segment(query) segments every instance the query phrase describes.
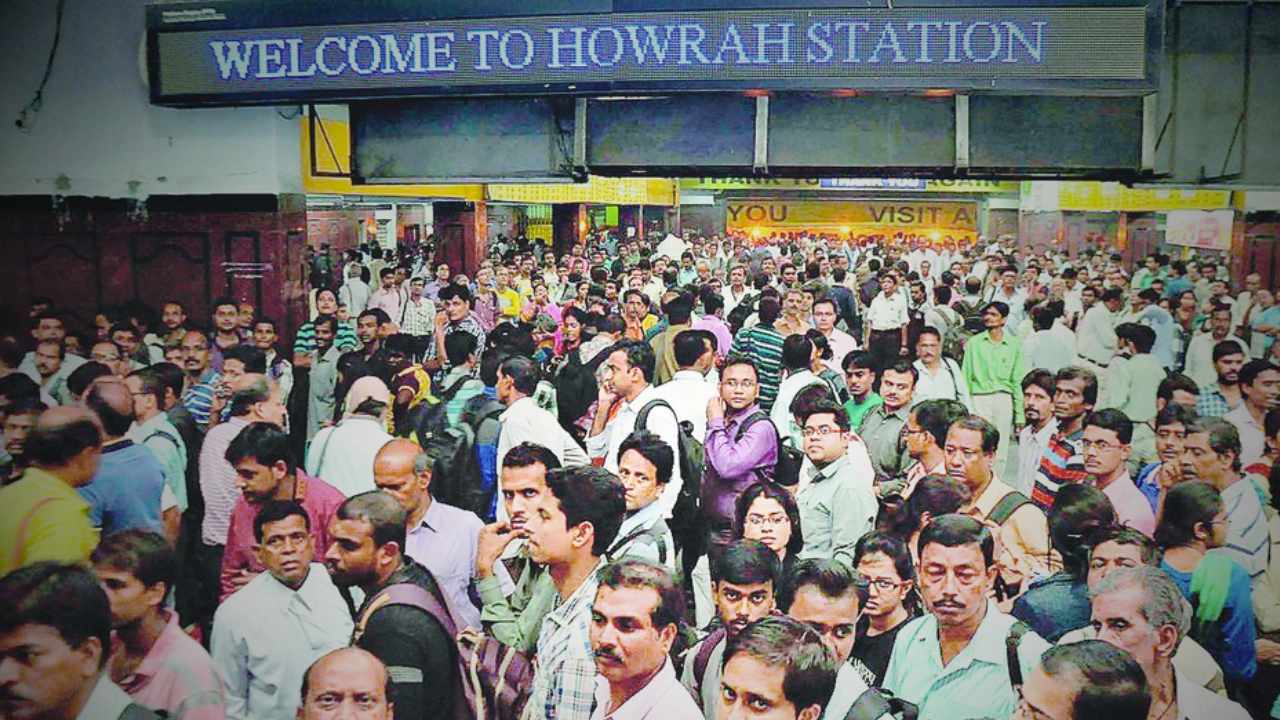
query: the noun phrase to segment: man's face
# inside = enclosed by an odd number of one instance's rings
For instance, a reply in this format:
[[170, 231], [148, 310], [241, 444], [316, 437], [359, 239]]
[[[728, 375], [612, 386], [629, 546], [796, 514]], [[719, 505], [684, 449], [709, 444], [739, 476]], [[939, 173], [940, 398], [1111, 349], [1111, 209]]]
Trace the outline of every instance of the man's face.
[[992, 476], [992, 465], [995, 453], [985, 453], [982, 448], [982, 432], [959, 427], [953, 427], [947, 434], [944, 450], [948, 475], [964, 483], [972, 490], [983, 487]]
[[836, 313], [831, 304], [826, 302], [814, 305], [812, 312], [816, 328], [824, 334], [828, 334], [833, 330], [836, 320]]
[[985, 328], [990, 330], [1000, 328], [1004, 326], [1006, 318], [996, 308], [992, 307], [982, 312], [982, 318]]
[[111, 340], [121, 347], [126, 355], [133, 355], [137, 350], [139, 343], [138, 337], [134, 331], [130, 330], [118, 330], [112, 333]]
[[47, 341], [62, 342], [66, 335], [65, 328], [61, 320], [57, 318], [41, 318], [33, 332], [34, 339], [40, 342]]
[[558, 500], [552, 493], [547, 492], [536, 510], [530, 517], [525, 524], [528, 540], [529, 557], [536, 563], [543, 564], [564, 563], [572, 559], [575, 554], [575, 543], [583, 543], [591, 541], [583, 524], [570, 528]]
[[803, 293], [799, 292], [788, 292], [785, 297], [783, 305], [784, 312], [789, 316], [795, 317], [803, 314], [806, 302]]
[[1139, 567], [1143, 564], [1141, 549], [1138, 545], [1130, 544], [1124, 544], [1113, 541], [1106, 541], [1095, 546], [1090, 554], [1090, 563], [1087, 576], [1087, 585], [1090, 590], [1095, 590], [1101, 581], [1116, 570]]
[[886, 275], [880, 279], [879, 283], [883, 294], [887, 297], [892, 295], [896, 290], [897, 282], [891, 275]]
[[1251, 384], [1241, 386], [1242, 394], [1246, 402], [1265, 411], [1275, 407], [1280, 396], [1280, 370], [1267, 369], [1257, 375]]
[[755, 371], [752, 367], [740, 364], [727, 366], [721, 375], [720, 390], [720, 395], [727, 408], [733, 411], [740, 411], [754, 404], [758, 396], [759, 387]]
[[1131, 446], [1127, 443], [1121, 443], [1116, 431], [1095, 425], [1087, 425], [1084, 430], [1081, 444], [1083, 448], [1085, 471], [1097, 478], [1109, 478], [1123, 466], [1131, 454]]
[[410, 516], [417, 510], [428, 496], [430, 477], [429, 471], [415, 474], [413, 464], [375, 460], [374, 469], [374, 483], [377, 488], [391, 495]]
[[1219, 383], [1223, 385], [1233, 385], [1237, 383], [1239, 378], [1239, 372], [1244, 363], [1245, 359], [1243, 353], [1239, 353], [1224, 356], [1215, 361], [1214, 364]]
[[893, 411], [910, 404], [913, 395], [914, 381], [910, 373], [886, 369], [882, 374], [880, 392], [887, 410]]
[[222, 372], [222, 380], [229, 386], [234, 386], [246, 373], [245, 367], [242, 360], [232, 358], [224, 360]]
[[663, 667], [676, 632], [674, 624], [655, 628], [651, 616], [659, 601], [658, 593], [650, 588], [610, 587], [600, 586], [592, 606], [589, 635], [597, 669], [610, 683], [625, 683], [629, 681], [646, 681]]
[[920, 459], [934, 444], [933, 436], [923, 429], [919, 424], [916, 412], [911, 411], [905, 424], [904, 436], [909, 456], [914, 459]]
[[[36, 347], [34, 360], [38, 373], [43, 378], [47, 378], [53, 376], [61, 369], [62, 359], [55, 345], [51, 343], [42, 343]], [[111, 365], [112, 369], [116, 366]]]
[[440, 283], [446, 283], [449, 281], [450, 271], [448, 264], [439, 264], [435, 271], [435, 278]]
[[730, 271], [730, 281], [732, 286], [736, 287], [740, 287], [745, 284], [745, 280], [746, 274], [744, 269], [740, 267], [737, 267]]
[[256, 313], [253, 305], [245, 303], [238, 306], [238, 326], [242, 329], [248, 329], [252, 328]]
[[547, 492], [545, 480], [546, 469], [540, 462], [528, 466], [503, 468], [501, 472], [503, 502], [507, 512], [511, 529], [519, 537], [525, 537], [527, 532], [526, 525], [531, 516], [536, 513]]
[[838, 598], [827, 597], [815, 584], [801, 586], [796, 592], [788, 613], [792, 618], [809, 624], [817, 630], [829, 648], [835, 654], [838, 665], [844, 663], [853, 651], [856, 634], [856, 625], [859, 615], [858, 594], [852, 589]]
[[784, 266], [781, 272], [781, 277], [784, 284], [789, 285], [793, 285], [797, 279], [797, 270], [792, 266]]
[[1137, 588], [1129, 585], [1091, 599], [1091, 621], [1098, 639], [1129, 652], [1150, 677], [1156, 663], [1157, 631], [1144, 616], [1142, 609], [1144, 603], [1143, 592]]
[[[357, 319], [356, 333], [358, 338], [362, 343], [367, 345], [376, 339], [378, 332], [378, 319], [372, 315], [363, 315]], [[317, 337], [321, 327], [317, 326]]]
[[740, 652], [732, 657], [723, 667], [717, 716], [721, 720], [736, 720], [740, 718], [751, 718], [761, 720], [816, 720], [819, 714], [816, 705], [811, 708], [797, 708], [786, 698], [784, 689], [785, 669], [779, 666], [767, 664], [744, 652]]
[[505, 266], [500, 266], [495, 272], [497, 287], [500, 290], [506, 289], [510, 284], [510, 270]]
[[367, 585], [376, 578], [377, 554], [373, 538], [371, 524], [360, 519], [342, 520], [335, 516], [329, 521], [328, 532], [330, 543], [324, 555], [324, 562], [334, 583], [341, 587], [360, 586]]
[[1185, 425], [1179, 421], [1156, 427], [1155, 440], [1157, 454], [1161, 462], [1180, 463], [1185, 447], [1185, 440], [1187, 436]]
[[345, 663], [335, 661], [322, 663], [310, 671], [307, 693], [298, 712], [298, 720], [392, 720], [394, 707], [387, 697], [385, 672], [371, 662]]
[[1189, 411], [1194, 413], [1198, 400], [1198, 393], [1194, 393], [1186, 390], [1174, 390], [1172, 394], [1171, 400], [1173, 404], [1180, 406]]
[[421, 299], [425, 286], [425, 281], [420, 278], [415, 278], [410, 283], [410, 296], [414, 301]]
[[627, 512], [634, 512], [650, 505], [660, 496], [665, 487], [665, 483], [659, 483], [657, 479], [657, 468], [636, 450], [628, 450], [619, 459], [618, 475], [626, 491], [625, 499]]
[[1182, 461], [1183, 472], [1187, 479], [1203, 480], [1211, 483], [1224, 476], [1232, 473], [1232, 456], [1228, 454], [1220, 454], [1211, 447], [1209, 432], [1188, 433], [1185, 440]]
[[467, 317], [470, 309], [468, 302], [458, 297], [454, 297], [443, 302], [444, 310], [449, 321], [454, 322], [459, 322]]
[[395, 272], [387, 272], [382, 274], [381, 274], [379, 279], [382, 290], [390, 290], [394, 288], [396, 276]]
[[753, 622], [766, 616], [776, 608], [772, 580], [759, 583], [738, 584], [725, 580], [716, 582], [712, 582], [712, 594], [718, 616], [725, 626], [730, 635], [735, 635]]
[[260, 505], [272, 499], [275, 495], [279, 484], [287, 474], [287, 469], [283, 462], [279, 462], [274, 465], [264, 465], [257, 462], [256, 458], [249, 457], [243, 459], [234, 466], [236, 486], [244, 496], [247, 502]]
[[1056, 390], [1054, 398], [1054, 414], [1063, 425], [1069, 424], [1092, 409], [1092, 404], [1086, 402], [1084, 395], [1086, 383], [1085, 379], [1064, 379], [1056, 381]]
[[294, 589], [300, 588], [307, 576], [315, 552], [312, 537], [302, 516], [292, 515], [277, 521], [265, 523], [263, 527], [263, 538], [258, 550], [259, 559], [271, 575], [282, 584]]
[[824, 466], [836, 460], [845, 454], [850, 440], [850, 434], [841, 428], [831, 413], [809, 415], [803, 427], [803, 442], [805, 455], [814, 463], [820, 466]]
[[3, 424], [4, 434], [4, 450], [16, 458], [23, 457], [25, 442], [35, 424], [37, 413], [23, 412], [22, 413], [6, 414]]
[[387, 369], [392, 376], [409, 367], [410, 365], [410, 358], [402, 351], [397, 350], [393, 351], [388, 351], [385, 356], [384, 361]]
[[0, 716], [8, 720], [44, 720], [48, 718], [71, 717], [75, 713], [71, 706], [78, 694], [98, 676], [100, 659], [105, 651], [98, 639], [89, 638], [75, 648], [67, 644], [56, 629], [47, 625], [25, 624], [0, 635]]
[[634, 388], [636, 384], [644, 382], [640, 370], [629, 366], [626, 353], [620, 350], [612, 353], [606, 362], [609, 384], [618, 395], [627, 396]]
[[94, 568], [100, 585], [109, 599], [112, 619], [112, 627], [117, 629], [131, 625], [146, 615], [151, 607], [160, 605], [164, 599], [166, 587], [163, 583], [157, 583], [149, 588], [132, 573], [115, 569], [106, 565], [99, 565]]
[[630, 294], [627, 298], [624, 303], [625, 310], [628, 316], [633, 319], [641, 319], [645, 315], [646, 307], [642, 298], [634, 294]]
[[215, 308], [213, 319], [215, 327], [219, 332], [226, 333], [232, 332], [237, 328], [239, 321], [239, 310], [237, 305], [231, 304], [221, 305]]
[[923, 286], [913, 285], [910, 288], [910, 297], [913, 305], [918, 306], [923, 305], [925, 301], [925, 292]]
[[252, 335], [254, 346], [261, 350], [266, 351], [273, 348], [277, 340], [277, 336], [273, 323], [259, 322], [254, 325]]
[[996, 568], [987, 566], [980, 547], [977, 543], [948, 548], [938, 543], [929, 543], [920, 550], [920, 586], [922, 598], [930, 611], [935, 615], [940, 626], [953, 627], [963, 625], [984, 613], [986, 608], [986, 598], [994, 584]]
[[1027, 424], [1039, 428], [1040, 423], [1053, 416], [1053, 398], [1039, 385], [1031, 384], [1023, 391], [1024, 401], [1024, 413]]
[[1097, 298], [1095, 291], [1091, 288], [1084, 288], [1081, 294], [1082, 306], [1087, 309], [1095, 303]]
[[864, 397], [871, 391], [875, 378], [875, 374], [874, 370], [867, 368], [851, 367], [845, 373], [846, 379], [846, 383], [851, 394], [859, 398]]
[[1231, 313], [1229, 310], [1213, 311], [1210, 322], [1210, 327], [1214, 338], [1220, 340], [1225, 338], [1228, 334], [1230, 330], [1231, 320]]

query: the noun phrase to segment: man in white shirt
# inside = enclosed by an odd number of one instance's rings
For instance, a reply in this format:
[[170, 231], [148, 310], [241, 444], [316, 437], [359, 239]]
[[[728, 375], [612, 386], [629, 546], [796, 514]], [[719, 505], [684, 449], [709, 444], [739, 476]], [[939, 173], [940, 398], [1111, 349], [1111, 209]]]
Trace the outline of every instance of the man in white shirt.
[[674, 342], [674, 356], [678, 369], [669, 381], [655, 388], [655, 397], [665, 401], [673, 408], [679, 421], [691, 423], [693, 437], [700, 440], [706, 436], [707, 408], [710, 399], [718, 394], [718, 385], [708, 382], [706, 374], [715, 364], [716, 353], [709, 338], [709, 331], [686, 330], [676, 334]]
[[1123, 303], [1123, 290], [1119, 288], [1111, 288], [1103, 291], [1100, 301], [1088, 309], [1080, 323], [1077, 333], [1077, 348], [1080, 361], [1090, 368], [1100, 378], [1105, 377], [1106, 371], [1117, 350], [1117, 339], [1114, 329], [1117, 323], [1118, 313]]
[[[586, 439], [587, 451], [590, 457], [604, 459], [604, 469], [616, 474], [618, 470], [619, 449], [624, 439], [637, 429], [646, 429], [656, 434], [678, 452], [678, 418], [674, 410], [668, 407], [653, 407], [643, 428], [636, 427], [640, 412], [650, 401], [661, 401], [652, 382], [656, 361], [650, 344], [639, 341], [624, 341], [613, 351], [602, 366], [605, 380], [600, 387], [595, 418]], [[672, 478], [659, 501], [668, 515], [674, 505], [683, 482], [677, 462]]]
[[225, 600], [215, 614], [211, 642], [211, 655], [227, 690], [227, 717], [231, 720], [294, 720], [304, 675], [311, 663], [329, 651], [348, 645], [353, 627], [350, 611], [323, 566], [312, 562], [315, 552], [307, 511], [296, 501], [270, 501], [263, 506], [255, 520], [255, 535], [266, 570]]
[[1264, 360], [1252, 360], [1244, 365], [1239, 372], [1239, 384], [1242, 400], [1237, 406], [1222, 417], [1236, 427], [1239, 433], [1241, 448], [1240, 463], [1246, 467], [1261, 460], [1266, 451], [1265, 419], [1268, 413], [1280, 403], [1280, 368]]
[[1249, 357], [1249, 347], [1244, 341], [1230, 333], [1231, 325], [1231, 307], [1226, 305], [1216, 305], [1212, 311], [1209, 323], [1209, 331], [1197, 333], [1188, 344], [1183, 373], [1202, 387], [1214, 384], [1217, 379], [1217, 372], [1214, 366], [1213, 349], [1219, 342], [1232, 341], [1239, 345], [1245, 357]]
[[972, 412], [972, 402], [969, 390], [960, 366], [955, 360], [941, 355], [941, 334], [936, 328], [926, 325], [920, 332], [916, 345], [917, 358], [913, 364], [919, 374], [913, 397], [913, 405], [927, 400], [938, 399], [956, 400]]
[[729, 285], [723, 290], [724, 306], [724, 316], [727, 318], [735, 307], [746, 299], [752, 292], [751, 288], [746, 285], [747, 268], [742, 265], [734, 265], [729, 272]]
[[813, 326], [826, 337], [832, 356], [824, 361], [828, 368], [836, 372], [843, 372], [843, 360], [849, 353], [859, 349], [857, 341], [854, 337], [836, 327], [836, 323], [839, 317], [839, 310], [835, 301], [829, 298], [823, 298], [814, 302], [812, 308]]
[[371, 291], [368, 285], [362, 278], [362, 266], [352, 263], [347, 266], [346, 272], [347, 278], [339, 290], [338, 299], [340, 303], [345, 304], [351, 316], [356, 317], [366, 309]]
[[883, 271], [879, 277], [881, 292], [873, 298], [864, 316], [864, 344], [876, 359], [878, 366], [883, 366], [907, 351], [907, 329], [909, 321], [906, 298], [898, 289], [896, 277], [889, 271]]
[[348, 497], [375, 489], [373, 463], [376, 452], [393, 438], [385, 429], [384, 420], [392, 399], [389, 391], [380, 379], [369, 377], [357, 380], [348, 391], [345, 403], [347, 410], [342, 420], [336, 425], [320, 430], [309, 445], [305, 465], [308, 474], [323, 479]]
[[1034, 369], [1025, 376], [1021, 384], [1024, 402], [1024, 412], [1025, 424], [1019, 433], [1018, 450], [1018, 475], [1009, 484], [1026, 496], [1030, 497], [1042, 456], [1049, 445], [1050, 438], [1058, 431], [1058, 423], [1053, 410], [1053, 398], [1056, 391], [1055, 374], [1043, 369]]

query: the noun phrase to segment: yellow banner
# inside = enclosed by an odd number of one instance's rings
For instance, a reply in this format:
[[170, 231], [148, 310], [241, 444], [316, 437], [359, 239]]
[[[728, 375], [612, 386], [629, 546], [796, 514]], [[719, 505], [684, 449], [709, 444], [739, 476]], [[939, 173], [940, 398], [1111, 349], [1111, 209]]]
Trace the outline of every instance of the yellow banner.
[[587, 183], [545, 184], [491, 184], [486, 186], [488, 199], [492, 201], [546, 204], [579, 203], [614, 205], [634, 205], [673, 206], [676, 201], [676, 186], [674, 181], [666, 179], [654, 179], [614, 178], [590, 176]]
[[685, 178], [680, 180], [681, 190], [803, 190], [880, 191], [926, 192], [935, 193], [968, 193], [1017, 194], [1020, 190], [1020, 183], [1015, 181], [951, 180], [932, 180], [908, 178], [839, 178], [785, 179], [727, 178]]
[[731, 201], [726, 204], [728, 229], [758, 231], [809, 229], [860, 234], [907, 232], [970, 235], [977, 232], [977, 204], [969, 202], [860, 202], [788, 201]]
[[1180, 210], [1202, 210], [1225, 209], [1231, 207], [1231, 193], [1227, 191], [1191, 189], [1137, 189], [1127, 187], [1119, 183], [1075, 181], [1066, 181], [1059, 184], [1058, 201], [1059, 209], [1067, 211], [1132, 212], [1146, 212]]

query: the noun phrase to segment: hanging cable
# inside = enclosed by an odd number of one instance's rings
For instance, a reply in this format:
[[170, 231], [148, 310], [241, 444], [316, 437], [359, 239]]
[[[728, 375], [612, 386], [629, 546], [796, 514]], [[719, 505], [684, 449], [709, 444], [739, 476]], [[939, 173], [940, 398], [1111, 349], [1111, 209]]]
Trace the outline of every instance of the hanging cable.
[[43, 75], [32, 99], [20, 112], [15, 122], [16, 126], [23, 131], [29, 131], [32, 127], [35, 115], [39, 113], [43, 103], [43, 93], [48, 83], [56, 55], [60, 42], [65, 4], [66, 0], [57, 0], [55, 12], [55, 27], [53, 39]]

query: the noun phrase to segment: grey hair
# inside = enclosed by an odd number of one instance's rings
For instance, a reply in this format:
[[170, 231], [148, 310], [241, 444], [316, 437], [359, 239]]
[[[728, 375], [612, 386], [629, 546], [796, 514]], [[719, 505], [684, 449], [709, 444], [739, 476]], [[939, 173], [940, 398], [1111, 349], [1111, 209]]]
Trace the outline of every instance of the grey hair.
[[415, 455], [413, 465], [415, 474], [419, 474], [432, 471], [433, 459], [426, 451], [421, 451]]
[[1173, 625], [1177, 630], [1179, 643], [1188, 633], [1191, 623], [1191, 614], [1189, 604], [1173, 580], [1159, 568], [1147, 565], [1119, 569], [1105, 577], [1090, 594], [1090, 600], [1107, 594], [1132, 587], [1140, 588], [1144, 595], [1141, 611], [1147, 622], [1154, 627]]

